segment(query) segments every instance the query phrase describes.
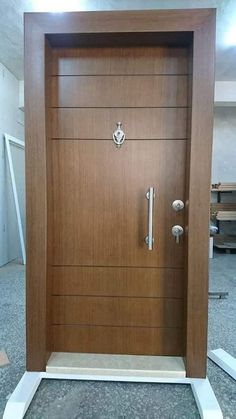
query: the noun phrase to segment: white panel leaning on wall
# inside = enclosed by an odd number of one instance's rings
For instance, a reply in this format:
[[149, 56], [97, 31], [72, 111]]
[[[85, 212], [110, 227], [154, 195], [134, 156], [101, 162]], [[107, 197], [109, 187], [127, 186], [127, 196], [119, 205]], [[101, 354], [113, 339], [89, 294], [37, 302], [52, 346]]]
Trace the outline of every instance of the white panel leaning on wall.
[[23, 150], [24, 153], [25, 148], [25, 144], [24, 142], [9, 135], [5, 133], [4, 135], [5, 137], [5, 141], [7, 156], [9, 167], [13, 194], [16, 213], [18, 229], [21, 249], [22, 255], [22, 259], [24, 266], [26, 262], [26, 255], [24, 238], [23, 227], [20, 209], [19, 200], [16, 183], [14, 167], [12, 157], [11, 149], [11, 145]]

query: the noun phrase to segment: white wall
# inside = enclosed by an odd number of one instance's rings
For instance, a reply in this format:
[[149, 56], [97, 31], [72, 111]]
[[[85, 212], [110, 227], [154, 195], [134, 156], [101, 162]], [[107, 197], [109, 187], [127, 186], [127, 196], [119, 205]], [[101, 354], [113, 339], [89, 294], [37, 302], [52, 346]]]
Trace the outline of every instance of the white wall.
[[[12, 73], [10, 73], [0, 62], [0, 266], [20, 256], [20, 247], [16, 219], [14, 204], [8, 167], [6, 157], [3, 136], [4, 132], [22, 140], [24, 139], [23, 112], [18, 109], [19, 87], [19, 82]], [[21, 209], [24, 223], [24, 153], [19, 148], [13, 151], [13, 163], [15, 168], [16, 180], [19, 191], [19, 197]]]
[[[236, 182], [236, 107], [216, 107], [214, 114], [213, 154], [212, 159], [212, 183], [225, 182]], [[220, 222], [220, 232], [227, 234], [236, 234], [236, 222]], [[233, 193], [221, 194], [221, 202], [236, 202], [236, 192]], [[216, 202], [217, 197], [215, 193], [212, 193], [212, 201]]]
[[236, 182], [236, 107], [216, 107], [214, 114], [214, 122], [213, 145], [212, 168], [212, 183], [225, 182]]

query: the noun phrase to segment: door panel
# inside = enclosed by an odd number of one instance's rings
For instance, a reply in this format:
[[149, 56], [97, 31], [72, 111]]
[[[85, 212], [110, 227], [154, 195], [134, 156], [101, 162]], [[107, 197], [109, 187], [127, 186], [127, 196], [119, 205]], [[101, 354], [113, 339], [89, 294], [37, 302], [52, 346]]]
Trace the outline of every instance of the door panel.
[[131, 76], [114, 76], [60, 76], [51, 78], [52, 98], [51, 106], [56, 107], [137, 107], [176, 107], [178, 106], [187, 107], [187, 94], [188, 76], [182, 75], [139, 76], [141, 75]]
[[[53, 245], [53, 265], [121, 266], [152, 267], [167, 267], [176, 268], [183, 267], [183, 238], [177, 245], [170, 230], [174, 224], [183, 224], [183, 212], [175, 212], [170, 205], [176, 199], [184, 199], [185, 152], [186, 140], [134, 141], [127, 141], [121, 149], [117, 149], [111, 141], [92, 141], [61, 140], [51, 141], [52, 163], [52, 178], [53, 208], [52, 223]], [[150, 186], [155, 187], [154, 214], [153, 218], [154, 228], [154, 251], [148, 251], [144, 239], [147, 234], [147, 225], [148, 203], [145, 195]]]
[[187, 136], [186, 128], [187, 124], [187, 108], [146, 108], [142, 109], [138, 108], [95, 108], [91, 109], [75, 108], [60, 108], [51, 110], [52, 126], [52, 138], [73, 139], [104, 139], [111, 140], [112, 130], [116, 121], [122, 121], [126, 136], [129, 140], [152, 139], [185, 139]]
[[[184, 211], [176, 212], [172, 209], [172, 202], [177, 199], [185, 200], [185, 166], [187, 137], [187, 115], [188, 51], [182, 48], [143, 47], [127, 48], [115, 48], [63, 49], [54, 51], [51, 84], [51, 133], [48, 141], [50, 176], [50, 216], [49, 229], [52, 245], [49, 271], [51, 280], [50, 312], [51, 350], [64, 351], [161, 355], [183, 355], [184, 302], [185, 286], [183, 272], [184, 252], [184, 237], [178, 245], [170, 231], [175, 224], [184, 225]], [[148, 202], [146, 194], [150, 186], [155, 188], [153, 223], [154, 246], [152, 251], [148, 250], [144, 239], [147, 234], [148, 220]], [[121, 148], [117, 149], [111, 137], [118, 121], [122, 122], [127, 139]]]
[[52, 75], [91, 75], [106, 74], [110, 75], [131, 74], [188, 74], [188, 52], [186, 48], [182, 48], [150, 47], [146, 46], [144, 47], [122, 48], [120, 47], [88, 48], [71, 48], [65, 49], [61, 48], [53, 50], [53, 60]]
[[54, 296], [52, 299], [52, 324], [59, 324], [70, 325], [74, 324], [81, 325], [123, 326], [146, 327], [181, 327], [183, 318], [183, 303], [182, 299], [156, 298], [149, 298], [146, 302], [146, 298], [122, 297], [113, 297], [63, 296]]
[[52, 277], [52, 295], [84, 295], [107, 296], [122, 296], [145, 297], [162, 297], [183, 298], [184, 294], [184, 277], [182, 269], [144, 268], [110, 267], [89, 267], [67, 266], [51, 267], [50, 273]]
[[183, 356], [183, 330], [180, 328], [153, 328], [131, 327], [115, 327], [93, 326], [70, 326], [59, 325], [51, 327], [52, 345], [51, 350], [60, 352], [78, 352], [120, 354], [129, 354], [140, 355], [147, 354], [151, 355], [174, 356]]

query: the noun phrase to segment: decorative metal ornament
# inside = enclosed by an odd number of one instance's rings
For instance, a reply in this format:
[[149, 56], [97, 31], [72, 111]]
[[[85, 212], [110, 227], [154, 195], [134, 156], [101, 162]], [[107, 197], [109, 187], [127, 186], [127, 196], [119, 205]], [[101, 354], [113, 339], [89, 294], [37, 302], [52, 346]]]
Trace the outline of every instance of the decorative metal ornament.
[[117, 128], [113, 133], [113, 140], [117, 148], [120, 148], [123, 143], [124, 143], [125, 139], [125, 134], [121, 128], [122, 124], [121, 122], [117, 122]]

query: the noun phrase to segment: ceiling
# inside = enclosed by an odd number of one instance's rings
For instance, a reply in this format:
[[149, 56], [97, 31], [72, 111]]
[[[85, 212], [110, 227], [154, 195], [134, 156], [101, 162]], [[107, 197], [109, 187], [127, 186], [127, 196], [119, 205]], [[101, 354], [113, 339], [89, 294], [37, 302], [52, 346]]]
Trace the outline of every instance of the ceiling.
[[52, 12], [56, 11], [89, 10], [117, 10], [140, 9], [190, 8], [209, 7], [217, 7], [216, 54], [216, 80], [236, 80], [236, 0], [230, 0], [145, 0], [107, 0], [0, 0], [0, 61], [20, 80], [24, 78], [23, 71], [23, 12], [30, 12], [45, 11]]

